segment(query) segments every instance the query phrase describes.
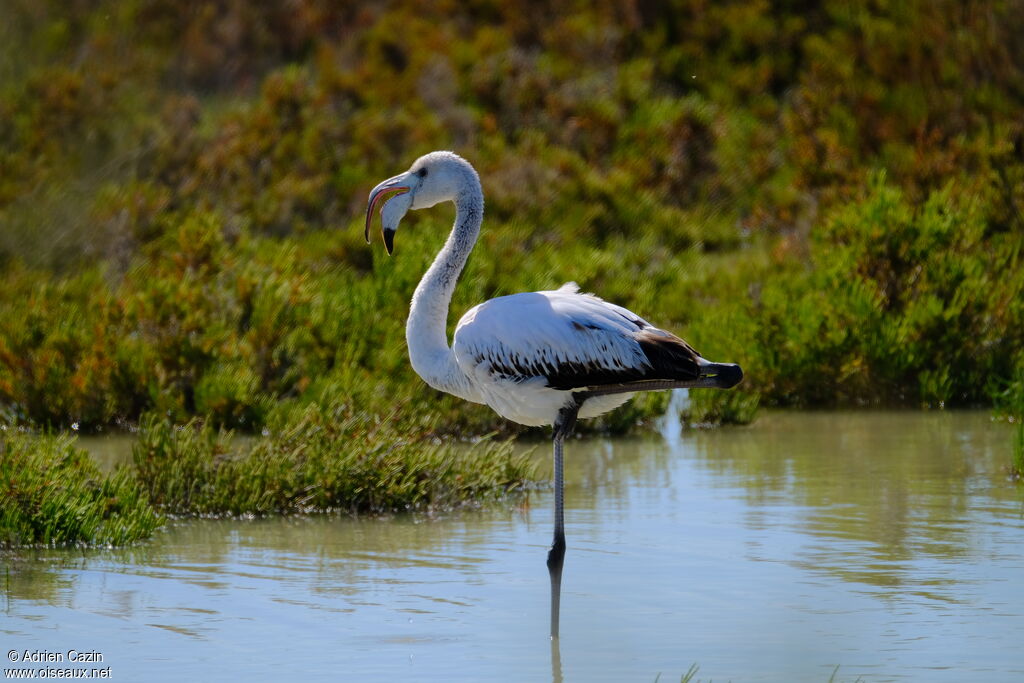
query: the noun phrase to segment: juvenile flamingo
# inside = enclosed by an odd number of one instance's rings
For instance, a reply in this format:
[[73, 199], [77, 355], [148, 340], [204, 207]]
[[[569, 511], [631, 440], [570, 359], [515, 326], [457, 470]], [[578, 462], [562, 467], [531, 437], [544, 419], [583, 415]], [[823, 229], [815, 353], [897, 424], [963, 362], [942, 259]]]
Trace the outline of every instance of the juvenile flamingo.
[[406, 328], [407, 343], [413, 368], [429, 386], [473, 402], [486, 404], [504, 418], [529, 426], [553, 424], [555, 511], [554, 539], [546, 560], [551, 582], [551, 637], [558, 637], [561, 576], [565, 552], [563, 474], [563, 441], [572, 431], [577, 418], [594, 417], [624, 404], [635, 392], [685, 388], [733, 388], [743, 377], [737, 364], [709, 362], [679, 337], [654, 326], [628, 310], [579, 291], [574, 282], [555, 290], [515, 294], [492, 299], [470, 309], [459, 321], [450, 347], [446, 333], [448, 309], [456, 283], [479, 234], [485, 205], [479, 176], [468, 162], [452, 152], [438, 151], [419, 157], [408, 170], [377, 185], [369, 194], [365, 228], [367, 243], [374, 209], [381, 203], [382, 231], [385, 247], [391, 255], [399, 222], [409, 209], [428, 208], [446, 200], [456, 203], [456, 219], [449, 237], [414, 292]]

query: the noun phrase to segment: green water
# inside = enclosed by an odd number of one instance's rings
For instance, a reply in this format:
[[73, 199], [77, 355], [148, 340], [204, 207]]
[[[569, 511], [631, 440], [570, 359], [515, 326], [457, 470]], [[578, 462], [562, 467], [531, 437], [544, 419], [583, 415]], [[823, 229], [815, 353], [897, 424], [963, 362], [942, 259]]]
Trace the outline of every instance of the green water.
[[[837, 666], [836, 681], [1024, 681], [1024, 513], [1021, 490], [1007, 480], [1011, 430], [983, 413], [769, 413], [751, 427], [666, 434], [644, 438], [575, 440], [567, 444], [566, 518], [568, 545], [563, 582], [560, 642], [553, 648], [548, 638], [548, 578], [544, 560], [552, 523], [550, 491], [491, 509], [388, 519], [321, 518], [176, 522], [147, 544], [121, 550], [41, 551], [6, 557], [0, 640], [8, 651], [99, 651], [106, 666], [115, 680], [478, 680], [653, 681], [675, 681], [695, 663], [704, 681], [827, 681]], [[28, 668], [74, 666], [36, 663]]]

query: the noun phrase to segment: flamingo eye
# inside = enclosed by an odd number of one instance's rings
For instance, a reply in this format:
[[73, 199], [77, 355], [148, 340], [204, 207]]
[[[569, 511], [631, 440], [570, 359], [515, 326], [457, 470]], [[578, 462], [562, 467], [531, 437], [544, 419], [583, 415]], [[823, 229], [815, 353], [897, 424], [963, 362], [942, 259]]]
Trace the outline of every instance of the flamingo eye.
[[416, 172], [416, 175], [421, 179], [426, 177], [428, 171], [426, 167], [423, 167]]

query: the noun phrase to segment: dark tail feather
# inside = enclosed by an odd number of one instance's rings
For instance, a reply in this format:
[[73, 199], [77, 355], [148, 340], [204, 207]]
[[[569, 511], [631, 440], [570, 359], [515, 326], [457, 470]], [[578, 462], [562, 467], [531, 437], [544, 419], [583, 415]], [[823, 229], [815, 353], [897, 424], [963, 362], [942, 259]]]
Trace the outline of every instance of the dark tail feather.
[[716, 363], [706, 362], [701, 364], [700, 374], [702, 378], [710, 378], [715, 380], [718, 388], [728, 389], [738, 384], [743, 379], [743, 372], [739, 365], [731, 363]]

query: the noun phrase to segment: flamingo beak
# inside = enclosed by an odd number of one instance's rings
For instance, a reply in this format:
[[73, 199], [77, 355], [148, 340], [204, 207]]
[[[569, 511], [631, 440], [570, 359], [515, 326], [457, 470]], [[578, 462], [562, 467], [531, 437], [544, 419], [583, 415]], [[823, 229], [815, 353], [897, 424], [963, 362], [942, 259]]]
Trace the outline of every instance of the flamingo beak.
[[[384, 181], [371, 190], [368, 200], [368, 207], [366, 215], [364, 235], [366, 241], [370, 244], [370, 228], [374, 210], [384, 199], [390, 196], [396, 196], [407, 193], [411, 189], [406, 179], [406, 174], [402, 174]], [[392, 253], [395, 230], [382, 225], [382, 233], [386, 249], [389, 255]]]

